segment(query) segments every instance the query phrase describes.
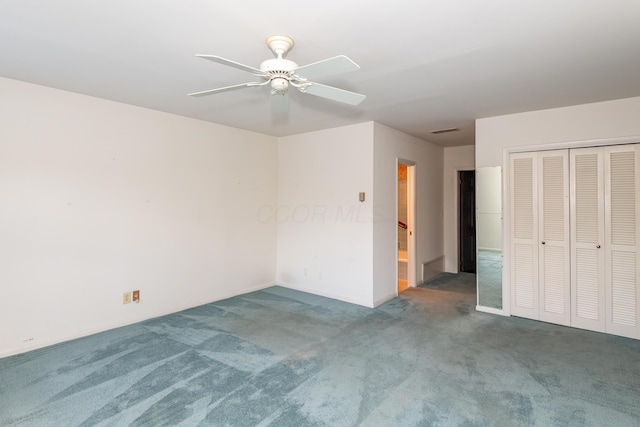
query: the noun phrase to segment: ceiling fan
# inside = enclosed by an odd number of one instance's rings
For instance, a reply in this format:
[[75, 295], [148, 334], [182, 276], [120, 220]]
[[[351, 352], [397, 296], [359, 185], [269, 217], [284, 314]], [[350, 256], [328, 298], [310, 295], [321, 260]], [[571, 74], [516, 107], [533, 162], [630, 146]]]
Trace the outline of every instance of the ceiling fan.
[[263, 61], [258, 69], [219, 56], [198, 54], [195, 56], [248, 72], [249, 72], [263, 80], [258, 82], [251, 82], [188, 94], [190, 96], [198, 97], [246, 88], [270, 85], [272, 106], [276, 112], [286, 110], [288, 106], [288, 87], [293, 87], [304, 93], [351, 105], [356, 105], [362, 102], [367, 96], [314, 82], [310, 80], [356, 70], [360, 68], [355, 62], [343, 55], [338, 56], [299, 67], [295, 62], [284, 58], [295, 44], [290, 37], [277, 35], [268, 38], [266, 42], [276, 57]]

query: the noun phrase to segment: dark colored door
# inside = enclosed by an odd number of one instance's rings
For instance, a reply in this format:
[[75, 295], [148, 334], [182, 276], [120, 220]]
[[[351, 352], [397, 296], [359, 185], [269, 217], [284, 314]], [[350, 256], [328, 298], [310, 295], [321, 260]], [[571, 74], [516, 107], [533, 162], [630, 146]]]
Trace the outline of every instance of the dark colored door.
[[459, 272], [476, 273], [476, 245], [475, 214], [475, 171], [459, 171], [459, 240]]

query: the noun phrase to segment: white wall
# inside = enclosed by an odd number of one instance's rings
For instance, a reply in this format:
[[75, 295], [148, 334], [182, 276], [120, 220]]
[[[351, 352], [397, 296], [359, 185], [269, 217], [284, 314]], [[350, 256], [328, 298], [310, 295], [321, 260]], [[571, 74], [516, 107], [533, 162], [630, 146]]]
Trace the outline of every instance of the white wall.
[[475, 170], [475, 146], [461, 146], [459, 147], [449, 147], [444, 149], [444, 238], [445, 272], [458, 273], [459, 267], [459, 263], [458, 210], [458, 172], [466, 170]]
[[624, 99], [508, 115], [476, 120], [476, 167], [502, 165], [504, 149], [510, 148], [579, 141], [592, 140], [640, 135], [640, 97]]
[[[278, 205], [265, 208], [262, 213], [265, 218], [275, 218], [278, 225], [278, 243], [277, 282], [283, 286], [367, 306], [372, 306], [372, 294], [373, 268], [372, 264], [373, 244], [372, 227], [373, 217], [373, 122], [279, 138], [278, 145]], [[366, 202], [359, 202], [359, 192], [365, 192]]]
[[[398, 158], [416, 162], [416, 236], [417, 257], [416, 274], [419, 281], [421, 263], [443, 256], [443, 148], [373, 122], [276, 139], [277, 138], [77, 94], [0, 78], [0, 258], [4, 264], [0, 270], [0, 357], [93, 333], [268, 286], [276, 281], [286, 286], [371, 307], [396, 295], [396, 166]], [[141, 290], [142, 303], [122, 305], [122, 292]], [[358, 192], [366, 192], [366, 202], [358, 201]]]
[[397, 159], [415, 162], [416, 221], [415, 225], [416, 261], [415, 271], [417, 280], [421, 280], [421, 264], [443, 256], [443, 169], [444, 151], [441, 146], [413, 137], [378, 123], [374, 123], [374, 168], [373, 172], [374, 200], [373, 214], [375, 219], [373, 230], [373, 302], [375, 306], [389, 299], [397, 294], [397, 234], [396, 212], [397, 208]]
[[[0, 78], [0, 287], [0, 357], [190, 307], [265, 286], [275, 281], [276, 223], [272, 218], [259, 217], [261, 207], [276, 204], [277, 178], [277, 143], [276, 138], [95, 98]], [[122, 292], [140, 289], [142, 303], [122, 305]]]

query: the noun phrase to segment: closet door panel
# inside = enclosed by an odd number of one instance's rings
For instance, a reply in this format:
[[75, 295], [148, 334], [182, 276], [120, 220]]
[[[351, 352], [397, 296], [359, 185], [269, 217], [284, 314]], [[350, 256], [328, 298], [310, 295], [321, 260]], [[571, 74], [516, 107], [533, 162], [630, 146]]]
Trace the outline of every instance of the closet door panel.
[[540, 301], [539, 314], [540, 320], [565, 325], [570, 325], [570, 248], [569, 225], [569, 185], [568, 150], [555, 150], [538, 153], [539, 190], [538, 194], [539, 208], [539, 274]]
[[[576, 266], [572, 283], [575, 284], [575, 290], [573, 294], [574, 310], [574, 316], [577, 320], [572, 323], [572, 326], [604, 331], [603, 312], [603, 299], [601, 296], [601, 288], [603, 288], [600, 279], [602, 268], [598, 252], [590, 248], [576, 248], [575, 253], [575, 262]], [[587, 322], [593, 322], [592, 326]]]
[[638, 320], [637, 311], [638, 307], [637, 300], [637, 278], [636, 269], [637, 259], [635, 253], [620, 251], [612, 251], [611, 258], [610, 286], [607, 289], [610, 294], [607, 299], [610, 313], [607, 324], [607, 332], [636, 337], [636, 331], [638, 324]]
[[538, 320], [538, 260], [537, 253], [538, 249], [537, 236], [537, 192], [536, 153], [518, 153], [510, 155], [510, 180], [511, 244], [511, 314]]
[[611, 146], [512, 154], [510, 158], [511, 278], [511, 310], [513, 315], [640, 339], [640, 144]]
[[605, 275], [604, 265], [605, 261], [605, 251], [601, 248], [604, 244], [604, 210], [603, 153], [601, 147], [570, 150], [571, 213], [571, 326], [605, 332], [605, 287], [603, 286]]
[[637, 191], [639, 187], [638, 146], [634, 145], [606, 147], [604, 156], [605, 174], [605, 198], [606, 272], [606, 332], [640, 339], [638, 320], [640, 303], [638, 264], [638, 202]]

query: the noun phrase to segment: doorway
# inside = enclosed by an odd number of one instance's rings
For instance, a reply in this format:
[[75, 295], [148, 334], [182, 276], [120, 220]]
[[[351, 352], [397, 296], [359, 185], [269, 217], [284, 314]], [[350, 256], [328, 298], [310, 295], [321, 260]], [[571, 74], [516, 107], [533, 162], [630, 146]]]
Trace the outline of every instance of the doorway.
[[459, 222], [459, 272], [476, 273], [476, 249], [475, 186], [475, 171], [459, 171], [459, 192], [459, 210], [458, 214]]
[[458, 226], [460, 241], [458, 245], [459, 249], [458, 260], [459, 264], [458, 269], [461, 273], [476, 273], [476, 176], [475, 171], [458, 171], [458, 193], [459, 197], [458, 204], [459, 211], [458, 214]]
[[414, 199], [415, 195], [414, 174], [415, 165], [411, 162], [407, 162], [399, 160], [397, 167], [397, 265], [397, 271], [398, 293], [416, 285], [415, 276], [415, 239], [414, 230], [415, 206]]

